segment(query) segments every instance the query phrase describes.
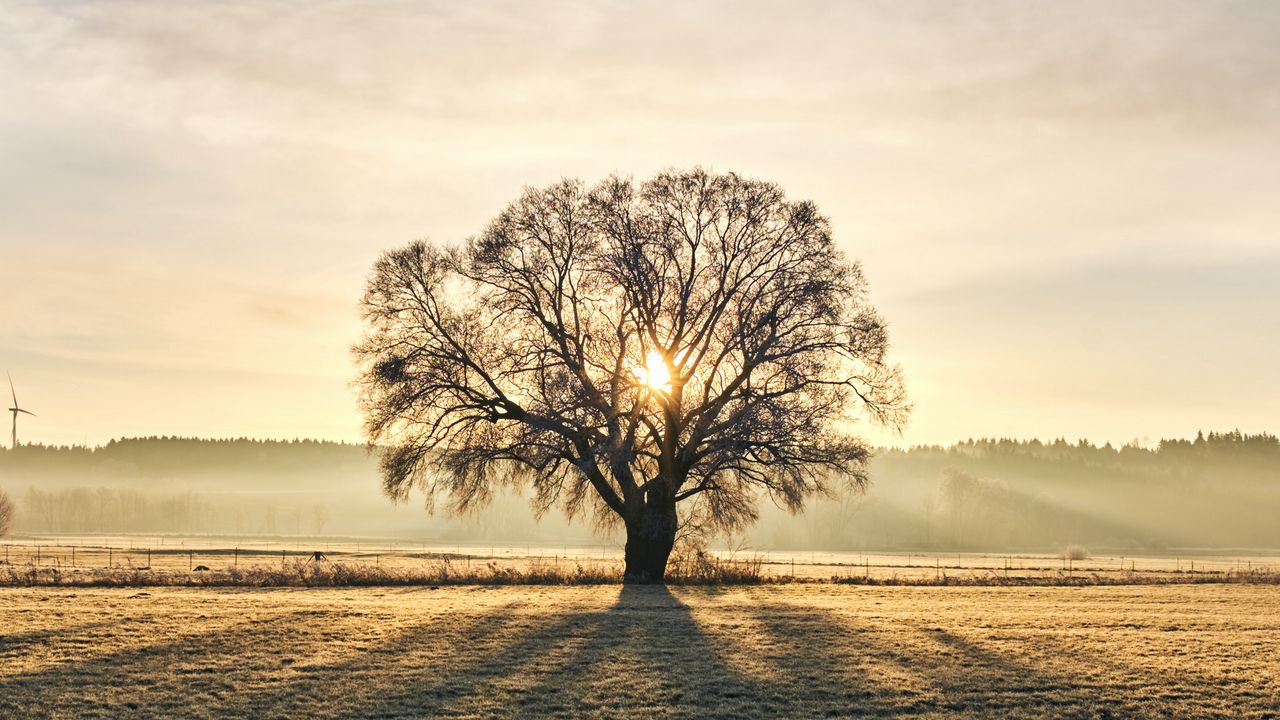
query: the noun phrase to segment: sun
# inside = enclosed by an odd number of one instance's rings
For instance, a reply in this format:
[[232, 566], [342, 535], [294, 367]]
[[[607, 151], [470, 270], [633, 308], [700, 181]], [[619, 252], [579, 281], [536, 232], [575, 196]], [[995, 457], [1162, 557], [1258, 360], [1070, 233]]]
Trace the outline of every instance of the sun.
[[671, 376], [663, 356], [658, 351], [652, 351], [647, 355], [644, 365], [637, 365], [631, 369], [639, 383], [655, 390], [666, 392], [671, 391]]

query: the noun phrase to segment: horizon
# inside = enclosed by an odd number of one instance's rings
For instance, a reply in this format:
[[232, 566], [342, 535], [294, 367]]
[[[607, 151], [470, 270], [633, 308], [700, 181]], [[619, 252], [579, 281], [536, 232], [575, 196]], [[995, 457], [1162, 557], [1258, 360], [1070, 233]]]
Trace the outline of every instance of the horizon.
[[[1146, 436], [1119, 443], [1108, 441], [1097, 442], [1088, 438], [1055, 437], [1051, 438], [1007, 436], [974, 436], [941, 443], [921, 443], [909, 445], [874, 445], [872, 451], [906, 451], [931, 448], [950, 449], [966, 444], [987, 443], [1041, 444], [1046, 446], [1061, 443], [1074, 447], [1111, 448], [1115, 450], [1134, 448], [1151, 451], [1158, 450], [1162, 442], [1190, 442], [1218, 437], [1240, 436], [1244, 439], [1277, 439], [1278, 435], [1269, 431], [1247, 432], [1237, 427], [1229, 430], [1212, 430], [1198, 429], [1196, 435], [1153, 438]], [[289, 444], [316, 443], [368, 448], [367, 442], [309, 437], [199, 436], [177, 435], [150, 435], [146, 436], [119, 436], [93, 445], [73, 443], [69, 444], [21, 443], [20, 447], [36, 449], [73, 449], [98, 450], [114, 443], [141, 441], [245, 442]], [[13, 451], [12, 447], [0, 446], [0, 451]]]

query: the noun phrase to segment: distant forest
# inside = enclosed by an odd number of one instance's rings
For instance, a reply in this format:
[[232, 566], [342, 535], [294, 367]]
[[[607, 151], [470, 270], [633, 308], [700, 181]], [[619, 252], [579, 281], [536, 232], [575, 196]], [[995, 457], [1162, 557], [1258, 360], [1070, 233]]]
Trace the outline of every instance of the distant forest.
[[[1227, 432], [1198, 435], [1194, 440], [1163, 440], [1151, 447], [1008, 440], [972, 440], [951, 445], [881, 450], [872, 464], [872, 484], [865, 493], [845, 493], [812, 502], [804, 515], [792, 516], [763, 500], [759, 523], [734, 543], [758, 549], [832, 550], [891, 549], [998, 551], [1007, 550], [1050, 550], [1074, 543], [1097, 549], [1280, 548], [1280, 442], [1275, 435]], [[587, 522], [568, 524], [556, 514], [535, 520], [525, 499], [503, 494], [492, 507], [472, 516], [454, 519], [441, 511], [430, 517], [415, 503], [395, 507], [381, 495], [375, 460], [363, 446], [319, 441], [213, 440], [162, 437], [117, 440], [96, 448], [28, 445], [0, 452], [0, 486], [18, 503], [17, 533], [165, 533], [316, 536], [381, 536], [449, 543], [604, 544], [616, 540], [594, 536]]]

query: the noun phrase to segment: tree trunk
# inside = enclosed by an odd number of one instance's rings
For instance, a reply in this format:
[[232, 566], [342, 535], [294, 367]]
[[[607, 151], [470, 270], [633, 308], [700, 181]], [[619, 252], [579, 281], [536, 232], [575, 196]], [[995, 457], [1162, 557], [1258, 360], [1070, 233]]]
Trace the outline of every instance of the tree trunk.
[[669, 506], [656, 508], [646, 505], [641, 506], [631, 517], [625, 518], [626, 533], [624, 583], [659, 584], [664, 583], [666, 565], [674, 544], [677, 526], [676, 512], [673, 502]]

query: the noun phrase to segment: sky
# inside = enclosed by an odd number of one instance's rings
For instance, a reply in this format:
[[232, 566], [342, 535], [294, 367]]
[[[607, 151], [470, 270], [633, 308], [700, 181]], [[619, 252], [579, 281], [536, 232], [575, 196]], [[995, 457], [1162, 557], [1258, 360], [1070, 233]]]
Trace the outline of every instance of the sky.
[[0, 366], [12, 373], [21, 404], [39, 415], [20, 419], [20, 441], [94, 444], [125, 435], [360, 439], [349, 347], [361, 332], [356, 301], [377, 253], [422, 237], [453, 243], [477, 232], [527, 185], [699, 166], [773, 180], [829, 215], [840, 247], [863, 264], [916, 407], [901, 435], [866, 429], [876, 442], [906, 445], [987, 436], [1089, 439], [1097, 443], [1193, 436], [1198, 429], [1280, 430], [1280, 5], [1267, 2], [522, 2], [36, 3], [16, 0], [0, 15]]

